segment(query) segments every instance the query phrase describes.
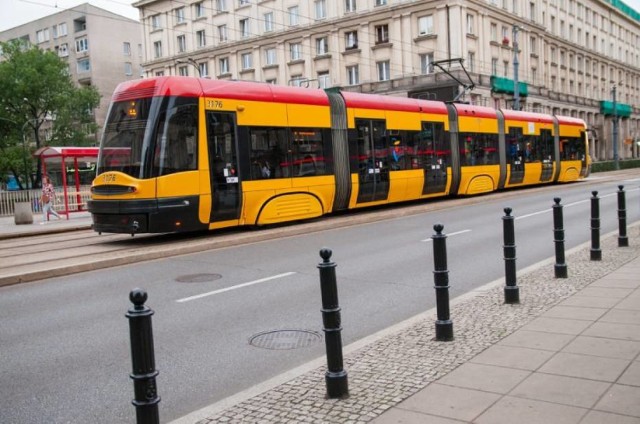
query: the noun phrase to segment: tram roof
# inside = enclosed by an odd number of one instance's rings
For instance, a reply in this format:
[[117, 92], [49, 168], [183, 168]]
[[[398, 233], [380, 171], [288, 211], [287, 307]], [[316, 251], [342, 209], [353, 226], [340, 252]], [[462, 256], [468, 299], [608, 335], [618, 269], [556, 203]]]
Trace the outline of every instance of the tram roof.
[[462, 116], [482, 118], [490, 118], [497, 119], [497, 113], [495, 109], [487, 107], [481, 106], [472, 105], [460, 103], [453, 103], [453, 106], [457, 109], [458, 116]]
[[538, 122], [547, 123], [554, 123], [553, 116], [544, 114], [538, 113], [519, 111], [507, 109], [500, 109], [505, 119], [516, 121]]
[[324, 90], [285, 86], [280, 86], [271, 84], [245, 81], [200, 79], [191, 77], [170, 76], [145, 79], [122, 83], [117, 87], [113, 97], [114, 101], [130, 100], [141, 97], [162, 96], [209, 97], [227, 99], [236, 99], [267, 102], [306, 104], [329, 106], [329, 100]]
[[559, 124], [566, 125], [572, 125], [577, 126], [586, 127], [585, 123], [582, 119], [578, 118], [563, 116], [556, 116], [557, 119]]
[[367, 94], [343, 91], [342, 90], [341, 94], [345, 100], [346, 106], [353, 108], [371, 109], [390, 110], [412, 112], [418, 112], [440, 114], [447, 114], [447, 109], [445, 104], [441, 102], [394, 96], [375, 94]]

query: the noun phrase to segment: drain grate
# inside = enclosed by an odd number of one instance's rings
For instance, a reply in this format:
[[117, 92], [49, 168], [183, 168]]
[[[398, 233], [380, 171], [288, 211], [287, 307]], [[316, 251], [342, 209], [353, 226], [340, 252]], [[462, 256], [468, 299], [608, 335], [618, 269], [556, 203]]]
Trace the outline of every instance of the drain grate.
[[313, 344], [321, 340], [322, 336], [317, 332], [309, 330], [301, 330], [292, 329], [288, 330], [275, 330], [262, 332], [252, 336], [249, 340], [250, 345], [262, 348], [276, 350], [282, 350], [302, 348]]
[[185, 283], [200, 283], [213, 281], [222, 278], [222, 275], [218, 274], [208, 273], [203, 273], [199, 274], [193, 274], [180, 276], [175, 279], [175, 281]]

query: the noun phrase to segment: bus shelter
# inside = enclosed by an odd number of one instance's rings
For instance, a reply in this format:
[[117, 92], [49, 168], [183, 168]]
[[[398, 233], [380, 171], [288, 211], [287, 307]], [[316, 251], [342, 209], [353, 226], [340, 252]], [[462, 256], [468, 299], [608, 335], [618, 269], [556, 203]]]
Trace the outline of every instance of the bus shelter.
[[70, 212], [86, 211], [86, 202], [90, 197], [90, 185], [95, 176], [99, 147], [52, 147], [46, 146], [36, 150], [33, 155], [41, 160], [42, 166], [42, 173], [49, 176], [57, 192], [62, 188], [65, 209], [56, 211], [66, 214], [68, 220]]

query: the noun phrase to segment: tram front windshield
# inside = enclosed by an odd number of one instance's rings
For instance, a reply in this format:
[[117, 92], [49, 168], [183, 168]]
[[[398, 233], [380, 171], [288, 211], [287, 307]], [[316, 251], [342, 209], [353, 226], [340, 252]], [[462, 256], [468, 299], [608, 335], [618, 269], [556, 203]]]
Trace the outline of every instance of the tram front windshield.
[[112, 104], [102, 139], [100, 154], [98, 162], [98, 175], [110, 171], [118, 171], [135, 178], [150, 178], [185, 171], [195, 170], [197, 166], [197, 98], [168, 96], [148, 98], [118, 102]]

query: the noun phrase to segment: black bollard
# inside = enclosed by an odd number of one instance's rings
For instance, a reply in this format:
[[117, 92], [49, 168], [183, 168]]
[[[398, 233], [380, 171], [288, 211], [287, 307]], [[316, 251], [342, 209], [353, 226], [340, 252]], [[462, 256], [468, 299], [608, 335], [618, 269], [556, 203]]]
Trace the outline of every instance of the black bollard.
[[619, 247], [628, 247], [629, 243], [627, 235], [626, 224], [626, 204], [624, 186], [622, 185], [618, 185], [619, 191], [617, 192], [618, 206], [619, 231], [618, 244]]
[[519, 303], [519, 288], [516, 283], [516, 250], [514, 224], [515, 218], [511, 215], [512, 209], [508, 207], [504, 209], [505, 215], [502, 219], [503, 221], [503, 235], [504, 243], [503, 247], [505, 266], [505, 279], [504, 296], [506, 304], [512, 304]]
[[347, 372], [343, 368], [343, 361], [341, 331], [342, 330], [341, 323], [340, 309], [339, 305], [335, 270], [336, 266], [335, 262], [330, 262], [332, 252], [329, 248], [324, 248], [319, 251], [324, 262], [319, 263], [322, 304], [322, 311], [327, 359], [328, 370], [325, 375], [327, 394], [327, 398], [345, 398], [349, 396]]
[[435, 325], [436, 341], [450, 341], [454, 339], [453, 332], [453, 324], [450, 319], [449, 298], [449, 285], [447, 265], [446, 240], [447, 236], [442, 233], [444, 226], [441, 224], [437, 224], [433, 227], [436, 232], [432, 237], [434, 254], [434, 277], [436, 296], [437, 318]]
[[127, 311], [126, 316], [129, 320], [132, 362], [132, 372], [130, 376], [134, 381], [134, 393], [135, 397], [132, 403], [136, 409], [136, 424], [159, 424], [158, 404], [161, 398], [157, 395], [157, 388], [155, 379], [159, 372], [155, 368], [154, 350], [151, 317], [154, 313], [151, 309], [144, 305], [148, 297], [146, 292], [141, 289], [135, 289], [130, 292], [129, 299], [135, 306]]
[[602, 259], [602, 253], [600, 247], [600, 224], [599, 199], [597, 195], [599, 193], [596, 191], [592, 191], [591, 206], [591, 240], [590, 259], [593, 261], [598, 261]]
[[553, 212], [554, 232], [555, 251], [556, 261], [554, 268], [556, 278], [567, 278], [567, 266], [565, 262], [564, 240], [563, 217], [563, 206], [560, 204], [561, 198], [554, 198]]

